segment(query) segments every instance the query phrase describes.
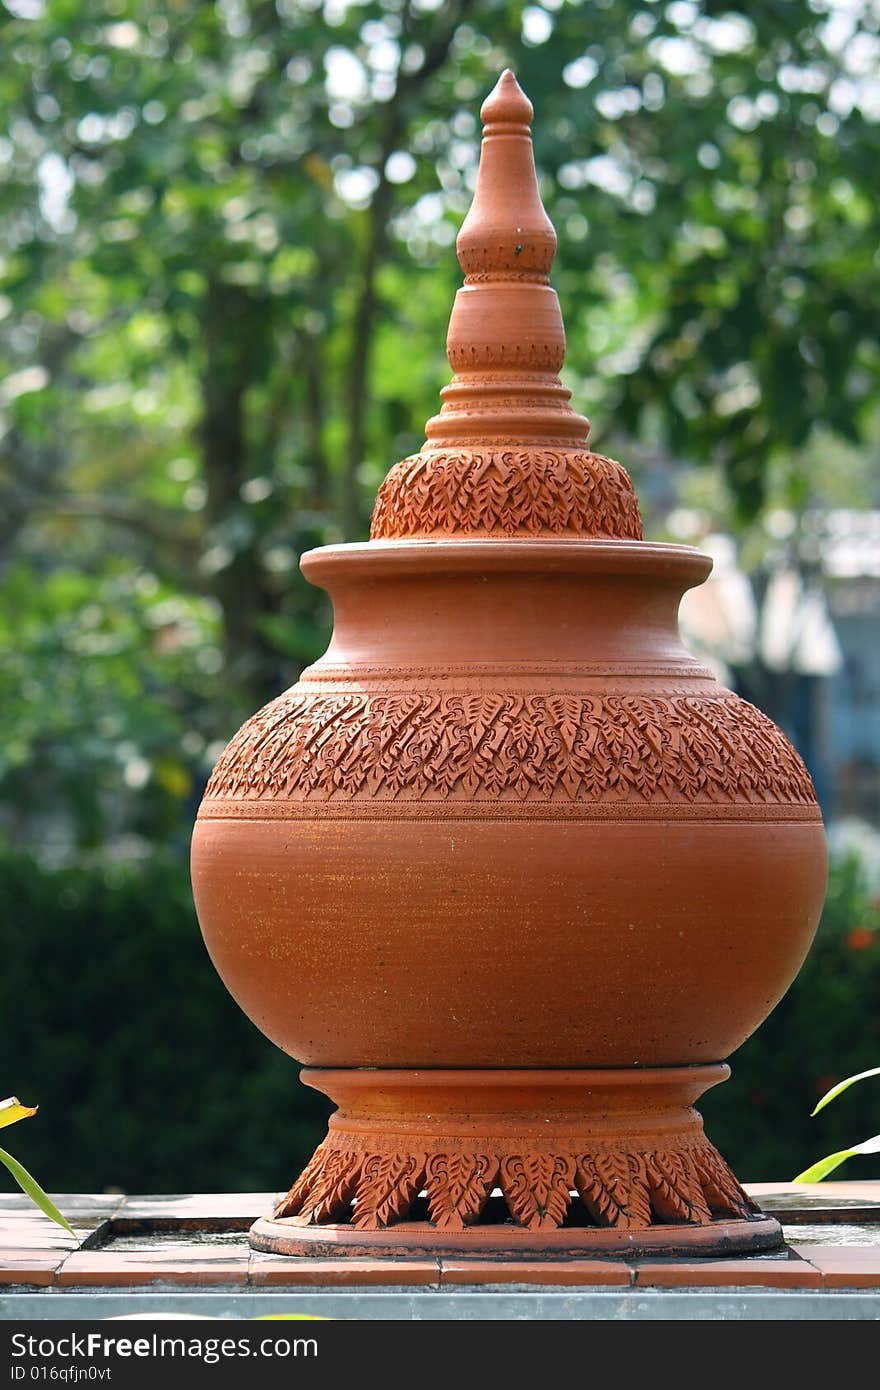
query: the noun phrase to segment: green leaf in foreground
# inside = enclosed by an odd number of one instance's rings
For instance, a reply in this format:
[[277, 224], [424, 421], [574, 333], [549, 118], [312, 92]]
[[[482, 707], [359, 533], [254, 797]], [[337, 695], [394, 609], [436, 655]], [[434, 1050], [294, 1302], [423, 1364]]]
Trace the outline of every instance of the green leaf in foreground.
[[0, 1148], [0, 1161], [4, 1164], [23, 1191], [39, 1208], [42, 1212], [76, 1239], [76, 1234], [66, 1219], [36, 1181], [14, 1157], [4, 1150]]
[[817, 1114], [828, 1104], [856, 1083], [864, 1079], [880, 1075], [880, 1066], [853, 1075], [836, 1084], [819, 1100], [812, 1113], [813, 1117]]
[[793, 1179], [794, 1183], [819, 1183], [845, 1161], [850, 1158], [857, 1155], [871, 1154], [880, 1152], [880, 1135], [851, 1148], [835, 1152], [816, 1162]]

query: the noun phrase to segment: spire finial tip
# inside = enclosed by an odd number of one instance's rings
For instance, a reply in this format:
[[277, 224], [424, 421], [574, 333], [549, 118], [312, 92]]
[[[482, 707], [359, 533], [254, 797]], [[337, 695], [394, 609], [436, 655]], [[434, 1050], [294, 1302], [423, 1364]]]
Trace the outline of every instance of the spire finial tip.
[[519, 84], [511, 68], [506, 68], [500, 76], [493, 90], [483, 103], [480, 114], [484, 125], [499, 123], [530, 126], [534, 113], [533, 106]]

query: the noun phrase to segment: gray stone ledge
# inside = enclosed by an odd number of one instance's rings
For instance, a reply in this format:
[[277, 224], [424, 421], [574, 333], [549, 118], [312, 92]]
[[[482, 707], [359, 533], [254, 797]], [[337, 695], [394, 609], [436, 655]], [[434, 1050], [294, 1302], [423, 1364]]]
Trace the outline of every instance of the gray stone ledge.
[[96, 1288], [74, 1292], [53, 1289], [37, 1292], [26, 1288], [0, 1296], [0, 1319], [89, 1321], [138, 1314], [144, 1316], [246, 1319], [280, 1313], [309, 1313], [326, 1318], [367, 1320], [729, 1320], [733, 1321], [880, 1320], [880, 1290], [782, 1290], [728, 1287], [716, 1289], [558, 1289], [487, 1285], [478, 1289], [387, 1288], [362, 1289], [314, 1288], [299, 1291], [219, 1290], [211, 1292], [153, 1288], [128, 1291]]

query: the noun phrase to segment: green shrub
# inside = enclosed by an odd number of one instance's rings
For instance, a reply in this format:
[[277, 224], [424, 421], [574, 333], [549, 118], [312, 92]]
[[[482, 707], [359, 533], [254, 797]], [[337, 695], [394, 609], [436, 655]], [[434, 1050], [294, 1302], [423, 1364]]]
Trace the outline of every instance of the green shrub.
[[50, 1191], [189, 1191], [273, 1189], [288, 1185], [322, 1132], [329, 1103], [297, 1082], [297, 1067], [257, 1033], [225, 991], [203, 947], [193, 908], [185, 853], [159, 853], [145, 863], [110, 869], [42, 869], [29, 857], [0, 851], [0, 899], [5, 945], [0, 987], [3, 1071], [22, 1095], [39, 1095], [42, 1114], [22, 1129], [17, 1152]]
[[[874, 1133], [879, 1127], [878, 1095], [853, 1092], [813, 1119], [810, 1114], [820, 1097], [840, 1079], [875, 1065], [880, 1051], [880, 916], [877, 902], [871, 900], [859, 859], [851, 855], [832, 863], [826, 905], [814, 945], [793, 987], [760, 1029], [731, 1060], [732, 1079], [708, 1095], [700, 1105], [710, 1136], [744, 1181], [790, 1180], [817, 1156], [849, 1146], [854, 1132]], [[839, 1177], [850, 1179], [877, 1175], [877, 1159], [853, 1159]]]

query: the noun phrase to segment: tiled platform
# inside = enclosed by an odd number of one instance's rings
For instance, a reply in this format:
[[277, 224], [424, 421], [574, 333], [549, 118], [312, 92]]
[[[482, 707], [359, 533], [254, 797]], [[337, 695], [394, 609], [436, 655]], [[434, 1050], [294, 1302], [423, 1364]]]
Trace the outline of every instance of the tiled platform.
[[[56, 1199], [78, 1233], [76, 1242], [42, 1216], [21, 1195], [0, 1195], [0, 1306], [5, 1318], [72, 1316], [60, 1308], [90, 1304], [93, 1317], [120, 1303], [109, 1295], [141, 1295], [153, 1312], [158, 1294], [178, 1296], [159, 1300], [159, 1306], [195, 1305], [210, 1309], [213, 1296], [295, 1292], [300, 1298], [360, 1291], [365, 1295], [418, 1293], [501, 1294], [507, 1292], [594, 1294], [597, 1308], [601, 1293], [634, 1296], [651, 1291], [740, 1291], [743, 1309], [749, 1290], [795, 1294], [839, 1292], [862, 1293], [847, 1316], [880, 1317], [880, 1183], [760, 1184], [750, 1189], [763, 1208], [777, 1216], [785, 1230], [786, 1246], [781, 1251], [736, 1259], [562, 1259], [501, 1264], [479, 1259], [357, 1260], [288, 1258], [251, 1252], [247, 1243], [248, 1226], [271, 1207], [275, 1193], [172, 1196], [59, 1195]], [[248, 1316], [243, 1299], [223, 1300], [225, 1316]], [[378, 1316], [440, 1316], [444, 1313], [403, 1312]], [[570, 1311], [525, 1316], [578, 1316]], [[492, 1317], [516, 1316], [506, 1312], [487, 1312]], [[648, 1316], [687, 1316], [668, 1312]]]

